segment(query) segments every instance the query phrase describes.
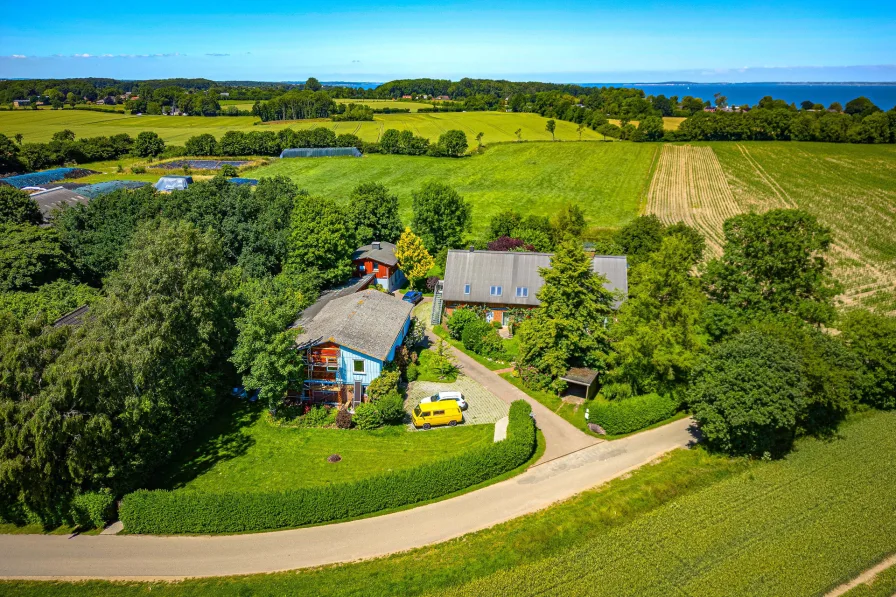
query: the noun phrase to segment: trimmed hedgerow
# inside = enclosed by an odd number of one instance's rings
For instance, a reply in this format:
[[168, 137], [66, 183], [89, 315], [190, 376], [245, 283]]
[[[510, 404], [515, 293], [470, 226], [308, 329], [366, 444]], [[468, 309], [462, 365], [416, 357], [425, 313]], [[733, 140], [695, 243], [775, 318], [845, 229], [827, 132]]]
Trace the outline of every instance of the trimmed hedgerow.
[[673, 416], [677, 410], [678, 405], [676, 401], [669, 397], [656, 394], [649, 394], [640, 396], [595, 404], [590, 407], [590, 421], [598, 424], [609, 434], [616, 435], [634, 432]]
[[467, 488], [514, 469], [530, 458], [536, 446], [536, 434], [530, 406], [525, 401], [516, 401], [510, 407], [507, 439], [433, 464], [382, 475], [350, 483], [275, 492], [241, 493], [237, 492], [209, 493], [186, 490], [142, 490], [126, 495], [120, 507], [120, 517], [126, 530], [132, 533], [155, 534], [200, 533], [229, 533], [267, 530], [323, 523], [346, 518], [351, 518], [436, 498]]
[[115, 500], [112, 495], [105, 493], [92, 492], [76, 495], [72, 501], [71, 513], [73, 521], [77, 526], [84, 528], [97, 528], [102, 527], [108, 522], [115, 519]]

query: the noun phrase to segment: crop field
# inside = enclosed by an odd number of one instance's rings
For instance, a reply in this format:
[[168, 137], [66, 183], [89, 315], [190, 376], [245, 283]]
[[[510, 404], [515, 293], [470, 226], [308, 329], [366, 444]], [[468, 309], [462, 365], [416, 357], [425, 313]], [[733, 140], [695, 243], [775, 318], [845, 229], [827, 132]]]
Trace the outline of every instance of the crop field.
[[720, 251], [722, 221], [733, 214], [752, 211], [760, 212], [775, 208], [800, 208], [812, 213], [833, 230], [835, 241], [831, 263], [834, 273], [845, 286], [842, 302], [847, 306], [862, 305], [889, 313], [896, 308], [896, 205], [896, 147], [885, 146], [809, 143], [753, 142], [749, 143], [721, 143], [664, 147], [651, 185], [647, 210], [668, 222], [683, 220], [694, 225], [706, 234], [714, 251]]
[[[327, 120], [314, 120], [262, 123], [253, 116], [225, 117], [173, 116], [141, 116], [71, 110], [45, 111], [22, 110], [0, 112], [0, 132], [10, 137], [18, 133], [23, 134], [25, 142], [48, 142], [54, 133], [68, 128], [79, 137], [86, 137], [127, 133], [133, 136], [144, 130], [157, 132], [167, 143], [182, 144], [191, 136], [209, 133], [219, 138], [229, 130], [246, 131], [313, 128], [322, 126], [330, 128], [338, 134], [354, 133], [366, 141], [377, 141], [385, 129], [411, 130], [415, 134], [435, 140], [448, 129], [459, 129], [466, 132], [471, 146], [475, 145], [474, 136], [480, 132], [484, 133], [483, 143], [517, 141], [515, 131], [520, 130], [522, 141], [551, 140], [551, 135], [545, 129], [546, 119], [536, 114], [491, 112], [403, 114], [376, 115], [374, 121], [360, 122], [334, 122]], [[557, 140], [579, 140], [576, 124], [557, 120], [555, 135]], [[582, 140], [603, 140], [602, 136], [590, 129], [582, 132]]]
[[364, 105], [376, 109], [392, 108], [403, 109], [410, 109], [413, 113], [422, 108], [432, 108], [434, 104], [427, 102], [423, 102], [403, 100], [402, 101], [361, 99], [341, 99], [335, 99], [336, 103], [345, 104], [351, 103]]
[[844, 427], [845, 440], [809, 443], [780, 462], [771, 463], [674, 502], [623, 527], [537, 563], [504, 571], [442, 595], [648, 595], [737, 596], [820, 595], [896, 551], [896, 492], [891, 490], [896, 480], [896, 437], [891, 432], [896, 416], [892, 413], [880, 413]]
[[[663, 117], [664, 130], [677, 130], [681, 123], [686, 119], [683, 117]], [[609, 123], [619, 126], [621, 125], [621, 121], [617, 119], [609, 119]], [[633, 120], [629, 122], [636, 127], [639, 123], [639, 120]]]
[[244, 173], [251, 177], [286, 175], [310, 193], [345, 200], [358, 184], [371, 181], [382, 183], [399, 196], [401, 218], [408, 223], [411, 218], [411, 192], [428, 179], [438, 180], [452, 186], [473, 205], [474, 234], [483, 233], [491, 215], [510, 209], [550, 216], [567, 202], [577, 203], [584, 211], [589, 226], [620, 227], [635, 217], [646, 195], [651, 163], [660, 145], [648, 144], [558, 142], [554, 143], [509, 143], [488, 148], [484, 153], [459, 159], [445, 159], [409, 156], [369, 155], [362, 158], [285, 159]]

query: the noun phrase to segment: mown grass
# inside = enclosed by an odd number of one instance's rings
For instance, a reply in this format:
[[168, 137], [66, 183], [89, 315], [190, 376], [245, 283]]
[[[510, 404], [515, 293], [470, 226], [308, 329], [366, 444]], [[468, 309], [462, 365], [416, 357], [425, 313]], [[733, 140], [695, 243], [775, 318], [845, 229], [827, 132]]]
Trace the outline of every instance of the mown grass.
[[[441, 326], [436, 326], [432, 328], [433, 333], [450, 345], [471, 358], [478, 363], [492, 371], [496, 371], [507, 368], [512, 366], [512, 361], [508, 360], [498, 360], [490, 359], [467, 350], [460, 341], [451, 338], [448, 330]], [[514, 345], [518, 350], [518, 341]], [[505, 344], [512, 342], [505, 340]]]
[[293, 159], [279, 160], [269, 166], [248, 171], [245, 175], [253, 177], [286, 175], [311, 193], [347, 201], [352, 189], [361, 183], [372, 181], [384, 184], [399, 197], [401, 216], [406, 223], [411, 221], [411, 195], [425, 180], [434, 179], [452, 186], [473, 205], [473, 233], [484, 233], [490, 216], [511, 208], [522, 212], [551, 216], [567, 203], [577, 203], [583, 210], [590, 226], [613, 227], [622, 226], [636, 216], [639, 204], [646, 192], [651, 161], [658, 144], [590, 143], [510, 143], [488, 148], [484, 153], [459, 159], [382, 155], [371, 155], [359, 158]]
[[364, 105], [376, 109], [392, 108], [393, 109], [410, 109], [413, 113], [422, 108], [432, 108], [434, 104], [427, 102], [400, 100], [401, 101], [385, 100], [353, 99], [347, 99], [341, 98], [334, 100], [338, 103], [345, 104], [351, 103]]
[[[491, 443], [493, 439], [493, 426], [485, 425], [451, 428], [448, 433], [430, 434], [408, 432], [404, 425], [388, 426], [373, 431], [279, 427], [270, 423], [261, 407], [238, 403], [223, 412], [192, 445], [183, 451], [184, 458], [171, 464], [159, 477], [155, 485], [162, 488], [202, 491], [260, 491], [308, 487], [348, 482], [441, 459]], [[329, 463], [326, 457], [338, 453], [342, 459], [339, 463]]]

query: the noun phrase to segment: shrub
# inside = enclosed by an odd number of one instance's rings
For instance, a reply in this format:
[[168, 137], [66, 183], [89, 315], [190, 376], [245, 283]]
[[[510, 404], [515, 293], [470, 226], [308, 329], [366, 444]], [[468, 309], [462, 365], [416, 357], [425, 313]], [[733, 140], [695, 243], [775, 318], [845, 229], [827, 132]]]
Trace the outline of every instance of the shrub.
[[397, 370], [390, 370], [392, 371], [383, 370], [379, 376], [370, 383], [367, 389], [367, 394], [370, 399], [375, 401], [388, 395], [397, 392], [400, 379], [400, 372]]
[[426, 278], [425, 288], [430, 292], [434, 292], [440, 280], [439, 276], [430, 276]]
[[346, 410], [338, 410], [335, 420], [337, 427], [341, 429], [350, 429], [352, 424], [352, 415]]
[[393, 393], [380, 399], [374, 403], [382, 419], [386, 423], [401, 423], [404, 419], [405, 415], [404, 406], [404, 401], [401, 395], [397, 393]]
[[590, 408], [590, 421], [596, 423], [605, 429], [609, 434], [616, 435], [634, 432], [671, 417], [677, 410], [677, 403], [673, 398], [656, 394], [649, 394], [615, 401], [594, 403]]
[[500, 330], [503, 326], [501, 322], [496, 320], [491, 322], [490, 326], [496, 330]]
[[470, 309], [464, 308], [460, 308], [455, 310], [446, 322], [447, 327], [452, 338], [459, 341], [462, 337], [464, 330], [468, 323], [481, 319], [476, 312]]
[[407, 366], [405, 374], [407, 381], [410, 382], [416, 381], [419, 375], [419, 370], [417, 364], [412, 363]]
[[131, 172], [134, 174], [142, 174], [146, 172], [146, 168], [143, 166], [135, 166], [131, 167]]
[[374, 403], [360, 403], [355, 408], [355, 412], [351, 419], [359, 430], [373, 430], [383, 425], [383, 418], [381, 414]]
[[483, 338], [490, 333], [497, 334], [484, 320], [478, 319], [468, 323], [464, 328], [461, 338], [464, 348], [475, 353], [482, 353], [483, 349]]
[[238, 170], [234, 165], [230, 164], [224, 164], [221, 168], [220, 172], [222, 176], [229, 178], [238, 176]]
[[433, 499], [467, 488], [514, 469], [528, 460], [536, 447], [536, 433], [530, 407], [525, 401], [515, 401], [510, 407], [507, 439], [422, 467], [413, 468], [347, 483], [283, 491], [250, 493], [242, 492], [212, 493], [188, 491], [140, 490], [124, 497], [119, 515], [128, 532], [165, 534], [188, 533], [228, 533], [256, 531], [323, 523], [344, 518], [351, 518]]
[[323, 427], [329, 420], [329, 412], [326, 407], [318, 406], [313, 406], [301, 419], [303, 425], [309, 427]]
[[111, 494], [91, 492], [79, 494], [73, 499], [71, 507], [71, 514], [73, 522], [80, 528], [100, 528], [115, 518], [115, 500]]
[[506, 356], [504, 352], [504, 345], [502, 340], [495, 329], [489, 328], [482, 338], [481, 340], [478, 354], [492, 358], [503, 358]]

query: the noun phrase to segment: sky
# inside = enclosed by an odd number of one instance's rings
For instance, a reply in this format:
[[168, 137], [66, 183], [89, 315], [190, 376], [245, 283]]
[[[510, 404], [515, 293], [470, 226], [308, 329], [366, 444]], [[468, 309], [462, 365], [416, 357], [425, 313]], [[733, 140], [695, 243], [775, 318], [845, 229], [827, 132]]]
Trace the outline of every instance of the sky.
[[665, 2], [646, 0], [636, 3], [602, 0], [554, 2], [515, 1], [415, 0], [312, 2], [303, 1], [258, 3], [233, 0], [175, 3], [120, 2], [80, 2], [44, 0], [37, 4], [11, 0], [0, 0], [0, 78], [86, 77], [95, 76], [134, 79], [201, 76], [217, 80], [301, 81], [312, 75], [323, 81], [381, 81], [411, 77], [457, 78], [480, 77], [559, 82], [754, 81], [896, 81], [896, 1], [868, 0], [857, 7], [841, 0], [789, 3], [767, 0]]

